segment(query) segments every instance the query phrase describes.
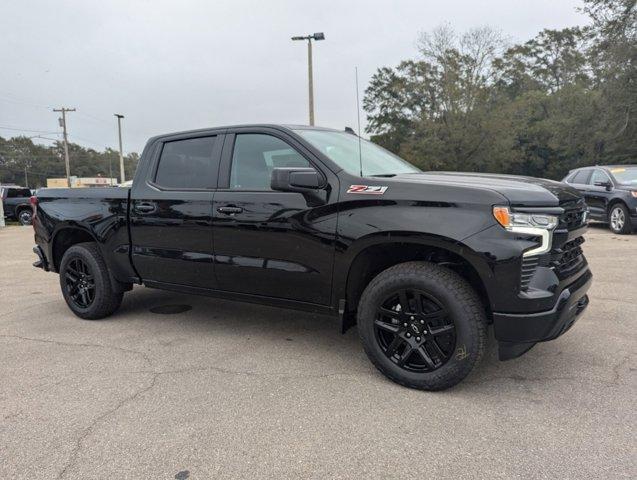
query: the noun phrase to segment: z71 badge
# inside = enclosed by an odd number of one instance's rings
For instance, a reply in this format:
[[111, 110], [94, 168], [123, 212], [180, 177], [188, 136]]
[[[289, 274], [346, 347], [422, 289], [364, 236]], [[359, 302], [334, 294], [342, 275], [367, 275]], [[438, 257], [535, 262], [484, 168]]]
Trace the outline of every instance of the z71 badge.
[[346, 193], [357, 194], [363, 194], [380, 195], [384, 194], [388, 187], [386, 186], [379, 186], [357, 185], [350, 185]]

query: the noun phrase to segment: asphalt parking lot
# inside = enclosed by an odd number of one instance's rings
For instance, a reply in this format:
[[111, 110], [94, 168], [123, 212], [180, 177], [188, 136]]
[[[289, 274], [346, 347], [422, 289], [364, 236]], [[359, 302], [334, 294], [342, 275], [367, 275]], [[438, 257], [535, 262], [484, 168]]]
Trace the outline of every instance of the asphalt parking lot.
[[[83, 321], [70, 314], [59, 292], [58, 276], [31, 267], [33, 235], [30, 227], [8, 227], [0, 230], [0, 474], [1, 479], [100, 479], [317, 478], [635, 478], [637, 451], [634, 433], [636, 405], [637, 236], [617, 236], [598, 226], [589, 231], [584, 248], [595, 277], [589, 309], [571, 331], [553, 342], [538, 345], [525, 356], [506, 363], [498, 362], [493, 340], [485, 360], [466, 381], [451, 391], [432, 393], [409, 390], [389, 382], [368, 363], [354, 329], [341, 336], [334, 318], [139, 288], [127, 294], [119, 312], [105, 321]], [[179, 314], [151, 314], [153, 306], [188, 304], [193, 309]]]

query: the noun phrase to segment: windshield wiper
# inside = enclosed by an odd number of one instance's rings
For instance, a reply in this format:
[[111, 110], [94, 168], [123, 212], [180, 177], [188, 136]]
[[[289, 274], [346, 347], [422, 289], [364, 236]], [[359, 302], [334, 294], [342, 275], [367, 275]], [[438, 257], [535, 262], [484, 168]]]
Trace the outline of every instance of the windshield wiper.
[[379, 174], [369, 175], [367, 176], [374, 177], [384, 177], [388, 178], [396, 176], [396, 174], [388, 173], [386, 174]]

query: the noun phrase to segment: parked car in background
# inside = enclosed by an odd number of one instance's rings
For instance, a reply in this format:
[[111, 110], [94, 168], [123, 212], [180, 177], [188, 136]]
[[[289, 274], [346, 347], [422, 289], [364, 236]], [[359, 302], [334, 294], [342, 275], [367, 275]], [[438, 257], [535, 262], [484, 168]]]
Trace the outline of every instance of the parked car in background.
[[637, 165], [618, 165], [616, 166], [602, 166], [586, 167], [573, 170], [562, 180], [569, 184], [582, 193], [590, 210], [589, 218], [609, 224], [610, 229], [617, 234], [631, 234], [637, 225]]
[[16, 186], [9, 186], [5, 185], [0, 187], [0, 196], [3, 203], [4, 215], [6, 219], [19, 221], [23, 225], [30, 225], [32, 222], [32, 207], [30, 203], [30, 198], [32, 195], [32, 191], [27, 188]]

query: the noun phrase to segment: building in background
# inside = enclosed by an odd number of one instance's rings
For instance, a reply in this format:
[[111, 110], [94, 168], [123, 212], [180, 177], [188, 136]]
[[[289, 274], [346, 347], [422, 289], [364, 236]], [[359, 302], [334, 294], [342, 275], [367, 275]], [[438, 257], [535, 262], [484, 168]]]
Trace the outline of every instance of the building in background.
[[[71, 176], [70, 179], [72, 188], [83, 188], [106, 187], [119, 185], [117, 178], [101, 177], [102, 176], [94, 177], [81, 177]], [[66, 178], [47, 178], [47, 188], [67, 188], [67, 182]]]

